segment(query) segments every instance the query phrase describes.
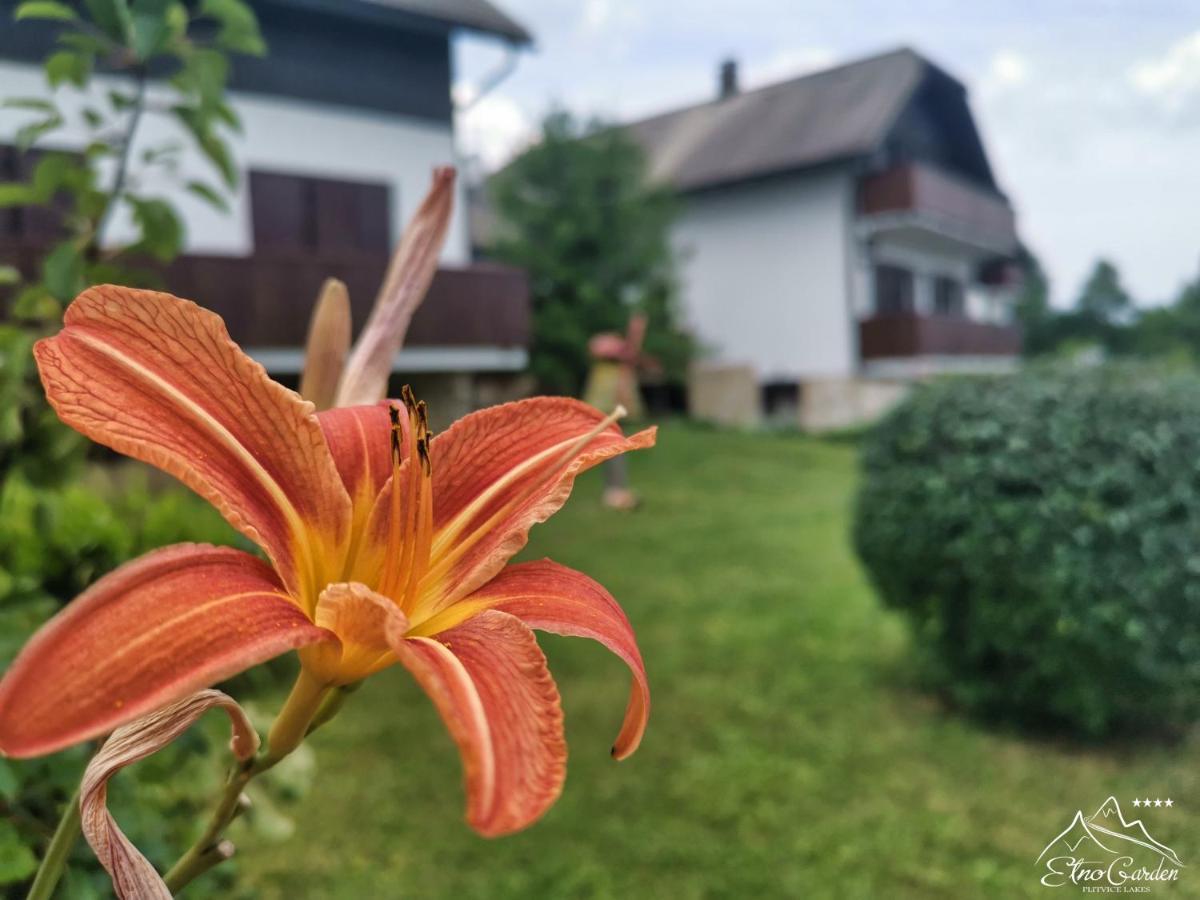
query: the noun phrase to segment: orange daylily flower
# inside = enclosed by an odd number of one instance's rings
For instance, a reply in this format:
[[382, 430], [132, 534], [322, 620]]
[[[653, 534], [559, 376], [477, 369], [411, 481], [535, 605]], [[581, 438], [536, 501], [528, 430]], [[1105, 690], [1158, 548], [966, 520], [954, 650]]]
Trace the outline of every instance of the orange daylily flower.
[[231, 341], [219, 316], [171, 295], [107, 286], [87, 290], [68, 308], [61, 333], [38, 343], [35, 354], [48, 399], [62, 420], [98, 443], [161, 468], [195, 490], [265, 552], [271, 564], [236, 549], [180, 544], [149, 553], [101, 579], [37, 632], [0, 682], [0, 753], [21, 757], [45, 754], [98, 735], [290, 649], [299, 649], [302, 668], [296, 691], [315, 697], [399, 662], [430, 695], [464, 757], [470, 825], [487, 836], [527, 827], [548, 808], [561, 790], [566, 758], [559, 695], [531, 629], [594, 638], [623, 659], [634, 674], [630, 701], [612, 753], [621, 759], [637, 749], [650, 707], [643, 663], [628, 619], [605, 589], [585, 575], [547, 560], [510, 565], [531, 528], [563, 506], [578, 473], [616, 454], [654, 445], [653, 428], [626, 438], [611, 417], [569, 398], [536, 398], [474, 412], [431, 439], [424, 407], [406, 391], [402, 401], [314, 412], [313, 405], [272, 380]]

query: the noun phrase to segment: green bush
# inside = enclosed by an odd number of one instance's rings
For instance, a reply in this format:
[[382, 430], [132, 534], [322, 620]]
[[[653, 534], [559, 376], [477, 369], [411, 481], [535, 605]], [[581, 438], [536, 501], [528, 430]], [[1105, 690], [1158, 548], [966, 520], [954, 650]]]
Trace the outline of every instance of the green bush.
[[[88, 443], [60, 423], [43, 400], [30, 352], [34, 331], [0, 324], [0, 671], [6, 668], [35, 629], [98, 578], [137, 555], [166, 544], [187, 541], [234, 544], [252, 549], [207, 503], [170, 481], [155, 477], [145, 467], [107, 457], [101, 465], [87, 460]], [[160, 868], [169, 865], [194, 839], [221, 784], [228, 759], [228, 725], [214, 715], [165, 750], [119, 775], [110, 796], [114, 813], [135, 844]], [[30, 880], [64, 806], [74, 792], [93, 747], [86, 745], [34, 760], [0, 760], [0, 896], [24, 896], [18, 886]], [[109, 880], [82, 840], [72, 854], [64, 896], [81, 898], [110, 896]], [[252, 826], [267, 831], [287, 826], [272, 796], [261, 794]], [[193, 887], [198, 895], [226, 895], [232, 870], [224, 867], [205, 884]], [[245, 700], [245, 688], [272, 686], [267, 672], [239, 678], [237, 697]], [[293, 787], [277, 780], [274, 793], [294, 794]]]
[[993, 718], [1095, 736], [1124, 731], [1176, 731], [1200, 717], [1200, 377], [1123, 367], [1085, 371], [1032, 371], [1018, 376], [949, 380], [922, 387], [883, 421], [866, 441], [854, 533], [856, 547], [884, 601], [910, 615], [932, 679], [957, 704]]

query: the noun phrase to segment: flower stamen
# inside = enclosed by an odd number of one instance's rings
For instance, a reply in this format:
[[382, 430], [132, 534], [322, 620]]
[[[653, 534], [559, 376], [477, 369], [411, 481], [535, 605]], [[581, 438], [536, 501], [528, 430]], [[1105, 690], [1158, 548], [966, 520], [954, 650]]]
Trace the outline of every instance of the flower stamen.
[[[393, 470], [390, 493], [391, 515], [379, 592], [391, 598], [406, 612], [415, 604], [416, 590], [428, 566], [432, 541], [432, 495], [431, 482], [432, 466], [429, 451], [429, 433], [426, 403], [416, 400], [410, 387], [405, 385], [400, 394], [406, 415], [393, 403], [390, 407]], [[402, 466], [407, 461], [407, 470]]]

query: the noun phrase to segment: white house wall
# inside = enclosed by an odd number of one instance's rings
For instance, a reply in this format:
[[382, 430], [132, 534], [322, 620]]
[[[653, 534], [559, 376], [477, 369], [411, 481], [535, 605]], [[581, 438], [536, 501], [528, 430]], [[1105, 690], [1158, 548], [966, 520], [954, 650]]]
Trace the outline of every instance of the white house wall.
[[853, 182], [849, 172], [839, 169], [735, 186], [688, 196], [673, 231], [673, 242], [681, 257], [682, 297], [687, 321], [714, 363], [752, 366], [761, 381], [850, 376], [855, 371], [856, 337], [848, 296], [851, 265]]
[[[244, 174], [252, 168], [284, 173], [387, 183], [391, 190], [393, 239], [397, 238], [427, 190], [434, 166], [456, 163], [453, 132], [448, 124], [259, 95], [232, 93], [230, 99], [243, 124], [243, 134], [231, 136], [230, 145], [238, 169]], [[248, 180], [243, 177], [231, 202], [231, 214], [222, 214], [164, 179], [138, 186], [147, 193], [169, 196], [183, 215], [187, 229], [186, 249], [194, 253], [244, 255], [252, 252]], [[169, 138], [179, 139], [187, 149], [181, 159], [182, 180], [198, 177], [215, 184], [217, 176], [168, 116], [152, 113], [145, 116], [135, 144], [135, 153]], [[7, 97], [45, 95], [48, 91], [40, 68], [0, 61], [0, 93]], [[470, 260], [461, 179], [456, 212], [442, 258], [444, 263], [457, 264]], [[82, 147], [89, 137], [78, 115], [70, 116], [71, 126], [48, 137], [45, 146]], [[0, 109], [0, 142], [10, 140], [18, 127], [31, 119], [29, 112]], [[85, 96], [69, 87], [58, 90], [61, 107], [74, 113], [84, 105]], [[97, 78], [91, 102], [99, 107], [108, 88], [118, 86], [118, 79]], [[120, 241], [128, 232], [128, 220], [114, 220], [113, 240]]]

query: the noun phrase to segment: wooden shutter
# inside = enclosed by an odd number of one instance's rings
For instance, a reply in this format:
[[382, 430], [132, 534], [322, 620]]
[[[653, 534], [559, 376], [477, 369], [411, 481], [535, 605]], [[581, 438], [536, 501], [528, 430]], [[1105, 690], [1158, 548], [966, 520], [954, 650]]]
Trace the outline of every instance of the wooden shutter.
[[317, 213], [316, 246], [318, 252], [336, 254], [348, 252], [386, 252], [389, 248], [389, 194], [387, 185], [324, 179], [314, 180]]
[[289, 253], [310, 252], [315, 247], [316, 219], [315, 203], [309, 179], [293, 175], [252, 171], [250, 177], [252, 232], [256, 252]]
[[256, 250], [283, 254], [300, 252], [335, 258], [350, 254], [387, 252], [390, 245], [390, 193], [387, 185], [254, 171], [250, 177], [254, 243]]

